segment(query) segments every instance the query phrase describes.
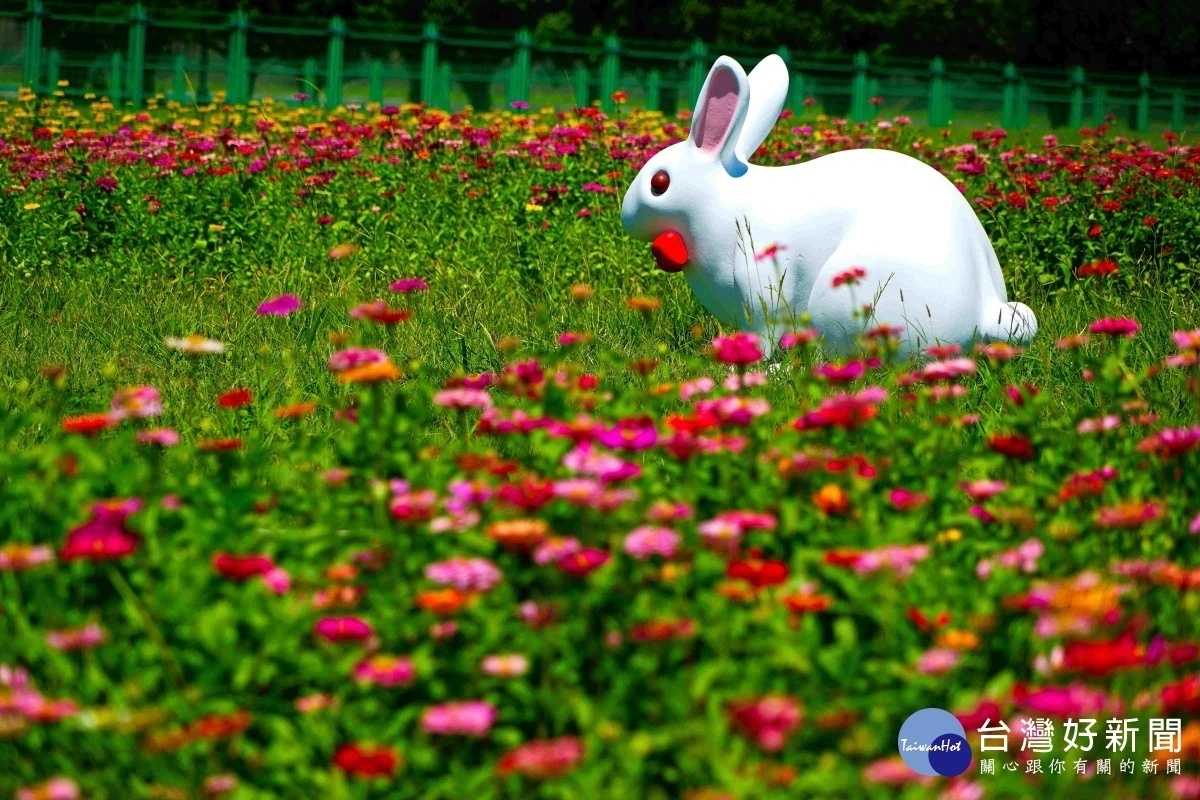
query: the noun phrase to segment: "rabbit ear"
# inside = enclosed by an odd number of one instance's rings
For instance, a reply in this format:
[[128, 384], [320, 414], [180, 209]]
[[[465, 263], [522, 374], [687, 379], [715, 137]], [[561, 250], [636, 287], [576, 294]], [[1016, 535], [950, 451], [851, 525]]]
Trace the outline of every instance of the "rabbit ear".
[[743, 127], [738, 138], [736, 152], [739, 159], [747, 162], [769, 134], [777, 121], [786, 101], [789, 82], [789, 74], [786, 64], [780, 56], [773, 54], [763, 59], [750, 73], [747, 78], [750, 91], [750, 100]]
[[694, 146], [702, 153], [719, 159], [731, 174], [738, 175], [745, 171], [745, 163], [737, 157], [736, 146], [749, 103], [749, 85], [744, 71], [735, 60], [727, 56], [721, 56], [715, 62], [703, 85], [694, 110], [690, 138]]

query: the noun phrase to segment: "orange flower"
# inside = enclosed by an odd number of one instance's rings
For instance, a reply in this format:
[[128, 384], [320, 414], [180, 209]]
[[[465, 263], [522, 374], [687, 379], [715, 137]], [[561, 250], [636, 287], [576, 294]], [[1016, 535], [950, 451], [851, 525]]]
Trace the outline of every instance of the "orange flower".
[[388, 360], [384, 360], [341, 371], [337, 380], [342, 383], [373, 383], [398, 379], [401, 375], [400, 370]]
[[278, 418], [296, 418], [304, 416], [314, 412], [317, 408], [317, 404], [312, 402], [306, 403], [298, 403], [280, 407], [274, 410], [274, 416]]
[[960, 651], [975, 649], [979, 644], [979, 639], [975, 634], [969, 631], [952, 629], [942, 631], [938, 637], [938, 646]]
[[457, 612], [466, 602], [469, 597], [463, 592], [454, 588], [443, 588], [445, 589], [427, 590], [419, 593], [416, 600], [418, 606], [433, 613], [441, 615], [451, 615]]
[[635, 296], [627, 301], [628, 307], [637, 311], [648, 314], [659, 310], [662, 306], [661, 301], [655, 298], [646, 296]]
[[813, 501], [822, 512], [835, 516], [844, 514], [850, 509], [851, 503], [849, 496], [843, 488], [836, 484], [831, 483], [825, 485], [813, 495]]
[[527, 551], [531, 550], [544, 540], [550, 533], [549, 525], [542, 519], [516, 519], [515, 520], [499, 521], [487, 526], [487, 535], [506, 548], [521, 551]]
[[825, 611], [831, 606], [832, 600], [827, 596], [800, 592], [783, 597], [783, 602], [790, 612], [798, 615]]
[[233, 437], [222, 438], [205, 440], [197, 443], [197, 450], [204, 452], [223, 452], [237, 450], [241, 448], [243, 443], [240, 439]]

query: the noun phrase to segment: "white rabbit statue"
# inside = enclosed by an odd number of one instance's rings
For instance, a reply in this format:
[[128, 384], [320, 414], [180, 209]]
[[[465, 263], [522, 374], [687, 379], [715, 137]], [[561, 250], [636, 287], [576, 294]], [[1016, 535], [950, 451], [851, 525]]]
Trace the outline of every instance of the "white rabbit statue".
[[[974, 339], [1026, 341], [1037, 332], [1036, 318], [1026, 305], [1008, 302], [1001, 268], [985, 231], [963, 194], [945, 177], [926, 163], [898, 152], [880, 149], [856, 149], [831, 153], [801, 164], [767, 168], [746, 163], [773, 127], [783, 107], [790, 78], [783, 60], [772, 54], [747, 75], [734, 59], [722, 55], [712, 66], [696, 104], [689, 138], [652, 156], [635, 179], [623, 199], [622, 225], [631, 236], [650, 242], [660, 269], [683, 272], [699, 301], [724, 324], [757, 332], [768, 350], [787, 326], [806, 310], [829, 348], [845, 354], [865, 327], [886, 324], [902, 328], [901, 354], [910, 354], [934, 344], [967, 344]], [[751, 247], [773, 253], [759, 258]], [[865, 319], [862, 308], [874, 306]]]

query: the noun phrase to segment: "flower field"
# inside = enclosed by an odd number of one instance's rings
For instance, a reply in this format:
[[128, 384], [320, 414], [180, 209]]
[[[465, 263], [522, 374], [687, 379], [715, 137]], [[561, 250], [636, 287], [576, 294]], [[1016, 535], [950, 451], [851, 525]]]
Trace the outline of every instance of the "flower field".
[[[0, 797], [33, 798], [858, 798], [1200, 798], [1200, 279], [1200, 155], [1171, 133], [1141, 142], [1112, 127], [1025, 140], [1001, 131], [920, 131], [901, 117], [865, 125], [805, 115], [783, 119], [756, 160], [781, 165], [854, 146], [899, 148], [939, 167], [971, 198], [995, 245], [1013, 297], [1034, 307], [1042, 329], [1030, 346], [933, 347], [920, 360], [896, 360], [896, 330], [865, 326], [860, 353], [842, 362], [822, 357], [818, 332], [799, 325], [767, 360], [753, 335], [718, 330], [678, 278], [657, 271], [646, 247], [620, 234], [619, 197], [648, 156], [686, 134], [688, 117], [578, 109], [452, 115], [412, 106], [326, 111], [272, 103], [131, 111], [28, 97], [0, 108], [0, 782]], [[895, 737], [906, 717], [925, 706], [948, 709], [964, 723], [976, 760], [961, 778], [924, 778], [901, 762]], [[1086, 753], [1063, 746], [1067, 720], [1098, 719], [1096, 746]], [[1176, 748], [1151, 748], [1151, 720], [1181, 719]], [[981, 752], [980, 726], [1009, 726], [1008, 753]], [[1105, 724], [1114, 718], [1139, 731], [1131, 746], [1106, 748]], [[1054, 729], [1053, 750], [1026, 747], [1030, 720]]]

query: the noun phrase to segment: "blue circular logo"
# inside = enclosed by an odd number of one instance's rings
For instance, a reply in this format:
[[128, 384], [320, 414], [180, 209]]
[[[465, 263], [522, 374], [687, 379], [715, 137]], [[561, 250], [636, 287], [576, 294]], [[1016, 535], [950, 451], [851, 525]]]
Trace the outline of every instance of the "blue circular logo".
[[956, 717], [943, 709], [925, 708], [909, 716], [901, 727], [898, 737], [898, 748], [903, 761], [918, 774], [932, 777], [936, 776], [953, 777], [963, 774], [970, 766], [973, 756], [963, 725]]

